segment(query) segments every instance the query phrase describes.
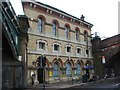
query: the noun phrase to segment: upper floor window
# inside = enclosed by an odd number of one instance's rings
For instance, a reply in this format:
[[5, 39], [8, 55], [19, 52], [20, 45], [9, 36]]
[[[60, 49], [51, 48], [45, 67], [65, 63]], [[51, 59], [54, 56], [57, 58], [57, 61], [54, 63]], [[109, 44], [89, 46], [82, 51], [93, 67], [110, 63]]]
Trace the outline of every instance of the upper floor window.
[[77, 48], [76, 46], [76, 55], [78, 56], [82, 55], [82, 48], [78, 46]]
[[66, 47], [66, 53], [68, 54], [72, 54], [72, 48], [73, 46], [69, 44], [67, 44]]
[[71, 47], [69, 46], [67, 46], [67, 52], [70, 53], [71, 53]]
[[77, 48], [77, 54], [81, 54], [81, 49], [79, 48]]
[[79, 34], [80, 32], [78, 28], [76, 28], [76, 40], [79, 41]]
[[65, 25], [65, 35], [67, 39], [70, 39], [70, 26], [69, 25]]
[[44, 33], [44, 25], [45, 19], [43, 17], [39, 17], [38, 20], [38, 30], [40, 33]]
[[46, 48], [47, 42], [43, 40], [38, 40], [37, 43], [37, 49], [40, 50], [46, 50]]
[[60, 51], [59, 46], [60, 45], [54, 44], [54, 51], [58, 51], [59, 52]]
[[86, 31], [84, 31], [84, 41], [87, 42], [88, 40], [88, 32]]
[[43, 42], [39, 42], [39, 49], [41, 49], [45, 50], [45, 43]]
[[58, 23], [56, 19], [55, 21], [54, 19], [52, 28], [54, 36], [58, 36]]
[[53, 52], [61, 52], [61, 44], [59, 43], [55, 43], [57, 42], [53, 43]]

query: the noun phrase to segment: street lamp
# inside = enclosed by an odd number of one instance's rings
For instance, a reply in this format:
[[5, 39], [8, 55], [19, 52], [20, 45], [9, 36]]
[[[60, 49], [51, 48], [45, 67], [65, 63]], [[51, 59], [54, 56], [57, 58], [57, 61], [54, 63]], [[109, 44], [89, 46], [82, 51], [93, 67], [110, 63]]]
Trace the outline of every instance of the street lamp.
[[[45, 90], [45, 72], [46, 60], [46, 56], [42, 55], [37, 58], [38, 69], [40, 69], [40, 67], [43, 71], [44, 72], [40, 74], [43, 74], [43, 90]], [[39, 81], [40, 81], [40, 80], [39, 79]]]

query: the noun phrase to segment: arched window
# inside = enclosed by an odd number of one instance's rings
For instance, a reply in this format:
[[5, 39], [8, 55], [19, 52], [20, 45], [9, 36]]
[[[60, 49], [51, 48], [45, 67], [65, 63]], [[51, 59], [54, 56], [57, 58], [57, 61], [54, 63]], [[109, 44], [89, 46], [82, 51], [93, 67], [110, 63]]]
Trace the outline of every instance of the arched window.
[[72, 75], [72, 70], [70, 62], [69, 61], [66, 65], [66, 76], [69, 77]]
[[58, 36], [58, 28], [59, 24], [57, 20], [53, 20], [53, 24], [52, 28], [54, 36]]
[[45, 32], [44, 31], [44, 19], [40, 17], [39, 19], [38, 17], [38, 31], [41, 33]]
[[55, 62], [53, 66], [53, 77], [59, 77], [59, 63], [57, 62]]
[[84, 41], [86, 41], [87, 43], [88, 37], [88, 33], [85, 29], [84, 34]]
[[81, 73], [81, 69], [80, 64], [77, 64], [77, 68], [76, 73], [77, 76], [80, 76]]
[[76, 40], [79, 41], [79, 34], [80, 32], [78, 28], [76, 28]]
[[53, 32], [56, 37], [57, 34], [57, 29], [56, 22], [53, 22]]
[[70, 39], [70, 27], [67, 25], [65, 25], [65, 35], [67, 39]]

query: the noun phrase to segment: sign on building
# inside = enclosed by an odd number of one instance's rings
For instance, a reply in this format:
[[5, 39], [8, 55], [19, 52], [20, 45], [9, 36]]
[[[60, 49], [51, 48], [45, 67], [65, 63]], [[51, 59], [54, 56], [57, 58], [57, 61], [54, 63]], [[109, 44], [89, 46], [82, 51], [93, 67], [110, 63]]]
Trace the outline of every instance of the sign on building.
[[105, 56], [102, 56], [102, 63], [105, 64], [106, 63], [105, 60]]

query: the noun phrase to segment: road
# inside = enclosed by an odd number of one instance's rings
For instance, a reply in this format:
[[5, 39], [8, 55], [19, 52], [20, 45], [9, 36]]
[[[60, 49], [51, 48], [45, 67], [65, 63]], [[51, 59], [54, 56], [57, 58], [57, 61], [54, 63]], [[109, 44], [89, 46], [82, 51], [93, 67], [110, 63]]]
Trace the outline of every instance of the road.
[[99, 81], [87, 83], [83, 84], [70, 87], [61, 89], [62, 90], [76, 90], [77, 89], [82, 90], [86, 89], [85, 90], [87, 89], [92, 90], [100, 90], [98, 89], [103, 90], [120, 90], [120, 78], [112, 79], [114, 78], [110, 79], [102, 80]]
[[[118, 78], [114, 78], [104, 79], [92, 82], [83, 83], [65, 84], [64, 83], [60, 84], [55, 84], [48, 86], [44, 89], [45, 88], [40, 88], [43, 86], [40, 86], [40, 85], [27, 88], [21, 89], [16, 89], [19, 90], [120, 90], [120, 77]], [[16, 90], [15, 88], [14, 90]]]

